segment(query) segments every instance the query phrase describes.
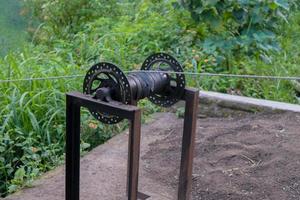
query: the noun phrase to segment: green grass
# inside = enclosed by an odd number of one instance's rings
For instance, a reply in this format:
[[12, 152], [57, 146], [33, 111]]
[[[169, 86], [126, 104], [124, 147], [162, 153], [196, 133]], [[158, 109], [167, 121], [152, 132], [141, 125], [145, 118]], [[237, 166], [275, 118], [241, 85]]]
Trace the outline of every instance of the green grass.
[[13, 51], [23, 46], [26, 41], [27, 37], [26, 30], [26, 19], [20, 15], [21, 9], [21, 1], [19, 0], [0, 0], [0, 45], [1, 47], [0, 52], [0, 56], [5, 56], [9, 51]]
[[[63, 161], [64, 157], [64, 148], [65, 142], [64, 138], [65, 128], [65, 93], [69, 91], [81, 91], [82, 78], [76, 78], [74, 79], [63, 79], [53, 80], [31, 81], [8, 83], [0, 84], [0, 150], [0, 196], [6, 196], [8, 193], [16, 191], [20, 186], [29, 184], [38, 175], [53, 168]], [[44, 52], [44, 47], [34, 48], [31, 47], [23, 49], [22, 54], [14, 53], [8, 54], [4, 59], [0, 60], [0, 66], [7, 66], [0, 74], [0, 79], [14, 79], [24, 77], [40, 77], [59, 76], [73, 74], [82, 74], [87, 68], [80, 67], [73, 64], [67, 64], [53, 52]], [[82, 110], [82, 152], [90, 149], [102, 143], [120, 131], [125, 129], [127, 123], [122, 123], [116, 126], [108, 126], [97, 123], [91, 116], [87, 110]]]

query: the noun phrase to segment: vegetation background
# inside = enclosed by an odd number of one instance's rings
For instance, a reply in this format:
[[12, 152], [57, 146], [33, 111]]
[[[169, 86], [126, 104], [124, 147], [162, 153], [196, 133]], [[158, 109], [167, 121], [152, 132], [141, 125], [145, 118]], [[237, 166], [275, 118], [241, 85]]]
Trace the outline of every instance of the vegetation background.
[[26, 29], [26, 18], [23, 17], [19, 15], [21, 11], [22, 6], [22, 2], [18, 0], [0, 0], [0, 9], [1, 13], [0, 18], [0, 47], [1, 45], [0, 54], [1, 57], [5, 55], [11, 50], [15, 50], [17, 49], [25, 43], [27, 38]]
[[[216, 0], [109, 0], [0, 0], [0, 48], [0, 80], [73, 75], [83, 75], [91, 65], [104, 60], [115, 62], [124, 69], [138, 69], [145, 58], [152, 53], [162, 51], [170, 53], [178, 58], [184, 65], [185, 71], [286, 76], [299, 76], [300, 53], [300, 14], [298, 1], [288, 0], [249, 1], [241, 0], [230, 1]], [[65, 106], [65, 92], [72, 90], [81, 90], [82, 77], [72, 79], [66, 78], [29, 81], [0, 82], [0, 196], [5, 196], [30, 183], [37, 176], [63, 162], [64, 154]], [[297, 82], [278, 80], [279, 81], [210, 77], [189, 76], [188, 84], [202, 89], [293, 103], [298, 103], [297, 92]], [[127, 125], [123, 123], [112, 127], [103, 125], [91, 118], [87, 111], [83, 109], [82, 128], [82, 153], [108, 140], [113, 134], [125, 129]], [[146, 116], [160, 109], [145, 101], [141, 101]]]

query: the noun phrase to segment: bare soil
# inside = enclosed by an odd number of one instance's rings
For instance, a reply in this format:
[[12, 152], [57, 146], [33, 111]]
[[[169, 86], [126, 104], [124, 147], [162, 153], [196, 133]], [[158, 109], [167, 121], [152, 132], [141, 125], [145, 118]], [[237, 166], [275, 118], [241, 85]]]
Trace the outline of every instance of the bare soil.
[[[233, 116], [226, 118], [203, 118], [198, 120], [194, 167], [192, 200], [215, 200], [219, 199], [244, 200], [264, 200], [268, 199], [277, 200], [300, 200], [300, 114], [282, 113], [280, 114], [253, 114]], [[182, 126], [180, 122], [172, 126], [172, 130], [165, 131], [166, 137], [162, 140], [156, 141], [150, 144], [151, 150], [142, 158], [154, 166], [146, 171], [154, 178], [175, 188], [177, 187], [177, 177], [173, 177], [178, 173], [178, 167]]]
[[[232, 112], [230, 116], [224, 117], [208, 117], [209, 115], [200, 114], [198, 118], [193, 178], [192, 200], [300, 200], [300, 114], [283, 113], [273, 114], [249, 114]], [[180, 157], [180, 148], [183, 120], [178, 118], [172, 113], [157, 114], [154, 121], [142, 127], [140, 175], [139, 190], [151, 196], [150, 200], [175, 200], [176, 196]], [[128, 134], [126, 132], [113, 138], [105, 144], [98, 147], [81, 159], [81, 200], [115, 200], [126, 199], [125, 193]], [[31, 187], [6, 198], [8, 200], [64, 200], [64, 166], [46, 174]]]

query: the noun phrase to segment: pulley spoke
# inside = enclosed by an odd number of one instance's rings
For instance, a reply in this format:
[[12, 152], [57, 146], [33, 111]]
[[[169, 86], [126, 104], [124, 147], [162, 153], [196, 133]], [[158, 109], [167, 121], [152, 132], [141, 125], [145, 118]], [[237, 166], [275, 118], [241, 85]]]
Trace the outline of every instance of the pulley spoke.
[[102, 82], [106, 80], [107, 80], [109, 79], [105, 79], [97, 77], [93, 80], [96, 80]]
[[109, 80], [114, 82], [117, 83], [115, 78], [117, 77], [114, 78], [110, 75], [112, 74], [105, 74], [107, 75]]

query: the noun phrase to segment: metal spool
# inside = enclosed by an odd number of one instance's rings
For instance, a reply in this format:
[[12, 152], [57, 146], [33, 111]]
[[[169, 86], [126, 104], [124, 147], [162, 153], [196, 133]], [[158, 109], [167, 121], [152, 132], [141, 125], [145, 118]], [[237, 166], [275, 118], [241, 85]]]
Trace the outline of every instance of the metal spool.
[[[131, 73], [126, 77], [124, 73], [115, 65], [111, 63], [103, 62], [92, 66], [88, 71], [84, 80], [83, 89], [84, 93], [93, 96], [93, 98], [112, 103], [120, 102], [124, 104], [132, 104], [132, 102], [148, 97], [150, 101], [160, 106], [168, 107], [178, 102], [184, 93], [185, 83], [185, 79], [184, 74], [176, 74], [172, 72], [184, 72], [178, 61], [170, 55], [163, 53], [158, 53], [148, 57], [142, 65], [141, 71]], [[94, 117], [104, 123], [113, 124], [120, 122], [122, 118], [90, 110], [90, 111]]]

